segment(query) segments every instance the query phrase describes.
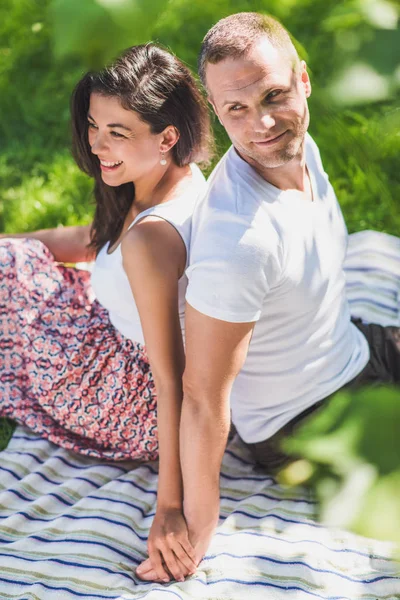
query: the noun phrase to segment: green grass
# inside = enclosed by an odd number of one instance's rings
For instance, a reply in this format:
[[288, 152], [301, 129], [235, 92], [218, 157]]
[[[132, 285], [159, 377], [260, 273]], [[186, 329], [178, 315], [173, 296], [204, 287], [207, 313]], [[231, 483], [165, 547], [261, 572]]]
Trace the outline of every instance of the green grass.
[[0, 418], [0, 451], [7, 447], [9, 441], [11, 437], [15, 427], [15, 423], [8, 419], [4, 418]]
[[91, 198], [92, 182], [78, 170], [67, 150], [50, 151], [42, 148], [40, 154], [36, 148], [24, 148], [16, 146], [0, 154], [0, 178], [2, 182], [2, 189], [0, 193], [0, 230], [8, 233], [30, 231], [41, 228], [62, 225], [72, 225], [90, 222], [93, 209]]

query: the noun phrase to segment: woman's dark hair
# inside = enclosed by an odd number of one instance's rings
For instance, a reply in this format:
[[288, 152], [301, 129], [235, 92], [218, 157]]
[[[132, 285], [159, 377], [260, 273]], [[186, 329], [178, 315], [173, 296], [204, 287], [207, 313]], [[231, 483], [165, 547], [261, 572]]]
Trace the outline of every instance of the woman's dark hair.
[[88, 139], [88, 114], [91, 92], [119, 99], [123, 108], [135, 111], [143, 121], [149, 124], [152, 133], [157, 134], [162, 132], [167, 126], [172, 125], [179, 131], [179, 139], [171, 151], [174, 162], [180, 167], [193, 162], [206, 163], [210, 157], [211, 139], [209, 116], [206, 103], [189, 70], [179, 59], [154, 43], [130, 47], [110, 66], [98, 72], [89, 72], [78, 82], [71, 99], [72, 133], [72, 150], [74, 158], [79, 168], [95, 180], [94, 192], [96, 205], [89, 246], [97, 253], [106, 242], [114, 243], [118, 238], [135, 195], [134, 183], [126, 183], [115, 187], [109, 186], [102, 181], [98, 158], [92, 154]]

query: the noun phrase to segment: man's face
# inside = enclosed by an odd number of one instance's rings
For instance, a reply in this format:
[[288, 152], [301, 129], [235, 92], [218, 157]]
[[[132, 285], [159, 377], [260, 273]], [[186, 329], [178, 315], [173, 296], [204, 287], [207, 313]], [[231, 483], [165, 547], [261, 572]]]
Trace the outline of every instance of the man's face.
[[235, 147], [243, 158], [255, 167], [272, 168], [283, 166], [299, 155], [309, 123], [307, 99], [312, 92], [304, 61], [296, 69], [288, 56], [272, 46], [265, 37], [255, 44], [247, 55], [236, 59], [227, 58], [216, 64], [206, 64], [206, 81], [210, 99], [216, 113]]

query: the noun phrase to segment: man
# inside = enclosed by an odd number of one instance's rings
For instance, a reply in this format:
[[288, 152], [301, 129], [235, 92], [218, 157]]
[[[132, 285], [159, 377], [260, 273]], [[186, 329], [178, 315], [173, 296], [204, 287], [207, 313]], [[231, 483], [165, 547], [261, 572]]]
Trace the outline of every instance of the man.
[[[186, 321], [186, 363], [180, 436], [185, 518], [198, 561], [204, 555], [217, 525], [219, 513], [219, 473], [232, 418], [236, 430], [265, 470], [272, 473], [286, 458], [279, 449], [279, 439], [330, 395], [346, 384], [380, 379], [399, 378], [399, 352], [392, 329], [352, 323], [345, 293], [343, 262], [346, 254], [347, 232], [335, 194], [324, 171], [317, 146], [308, 134], [309, 118], [307, 100], [312, 90], [305, 63], [299, 58], [286, 30], [275, 19], [254, 13], [240, 13], [219, 21], [208, 33], [203, 42], [199, 61], [200, 75], [214, 110], [233, 143], [210, 177], [208, 193], [199, 204], [194, 215], [188, 279]], [[372, 347], [371, 361], [366, 335]]]
[[400, 362], [395, 329], [352, 323], [345, 294], [344, 264], [348, 234], [335, 194], [323, 169], [318, 149], [308, 133], [309, 115], [307, 100], [312, 91], [305, 63], [300, 60], [286, 30], [272, 18], [254, 13], [240, 13], [219, 21], [206, 35], [200, 52], [200, 74], [214, 110], [233, 144], [211, 175], [207, 197], [199, 204], [193, 220], [186, 318], [186, 361], [181, 429], [181, 450], [186, 518], [191, 540], [200, 554], [205, 553], [219, 516], [219, 472], [230, 425], [230, 416], [241, 438], [249, 445], [257, 461], [269, 473], [286, 460], [276, 441], [321, 401], [346, 384], [376, 380], [400, 380]]

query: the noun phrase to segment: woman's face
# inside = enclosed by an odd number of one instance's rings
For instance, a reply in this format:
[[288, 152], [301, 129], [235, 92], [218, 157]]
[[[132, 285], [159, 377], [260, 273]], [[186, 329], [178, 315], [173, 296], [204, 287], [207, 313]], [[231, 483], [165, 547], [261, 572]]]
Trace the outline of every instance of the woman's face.
[[163, 138], [162, 134], [153, 134], [150, 130], [150, 125], [140, 120], [138, 113], [123, 108], [118, 98], [103, 96], [97, 93], [92, 93], [90, 97], [90, 103], [88, 115], [88, 139], [92, 152], [98, 159], [103, 181], [108, 185], [115, 186], [130, 182], [137, 182], [148, 175], [160, 165], [160, 148]]

